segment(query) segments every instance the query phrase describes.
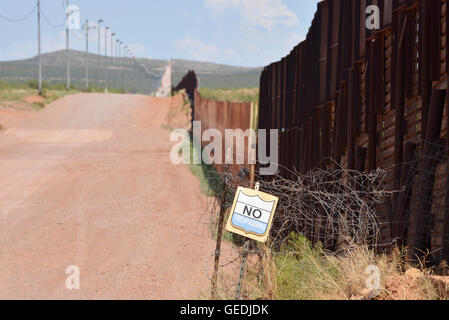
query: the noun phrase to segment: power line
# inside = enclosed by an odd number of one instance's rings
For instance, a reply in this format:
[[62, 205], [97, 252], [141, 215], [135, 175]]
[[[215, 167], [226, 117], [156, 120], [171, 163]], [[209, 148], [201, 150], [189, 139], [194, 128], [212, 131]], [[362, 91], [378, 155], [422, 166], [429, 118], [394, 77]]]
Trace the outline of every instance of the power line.
[[25, 16], [21, 18], [17, 19], [7, 17], [0, 13], [0, 18], [1, 18], [9, 22], [12, 22], [17, 23], [22, 22], [29, 18], [35, 11], [37, 7], [37, 5], [35, 5], [29, 13]]
[[41, 8], [41, 14], [46, 22], [51, 26], [58, 29], [63, 27], [65, 26], [65, 22], [62, 22], [62, 23], [58, 25], [53, 23], [46, 15]]
[[[39, 88], [39, 92], [41, 93], [42, 74], [41, 55], [41, 20], [45, 20], [47, 24], [56, 29], [66, 27], [67, 42], [71, 33], [77, 40], [84, 41], [88, 41], [88, 37], [83, 33], [76, 30], [68, 30], [68, 28], [65, 21], [59, 24], [55, 23], [41, 8], [41, 0], [36, 0], [37, 4], [24, 16], [16, 19], [8, 17], [1, 13], [0, 14], [0, 19], [6, 20], [8, 22], [19, 23], [24, 21], [31, 17], [36, 11], [38, 18], [38, 54], [39, 66], [38, 70]], [[160, 79], [164, 73], [158, 75], [150, 71], [145, 64], [141, 63], [135, 58], [127, 47], [123, 47], [124, 44], [117, 39], [115, 43], [116, 58], [119, 63], [129, 64], [129, 62], [134, 58], [134, 68], [137, 72], [140, 66], [143, 70], [144, 78], [149, 78]], [[98, 22], [98, 30], [99, 34], [98, 45], [98, 67], [100, 66], [101, 44], [101, 24], [103, 21], [101, 18]], [[67, 82], [69, 87], [70, 79], [70, 61], [69, 54], [70, 56], [69, 43], [67, 43]], [[107, 39], [108, 35], [106, 29], [105, 34], [105, 57], [107, 62]], [[113, 38], [111, 38], [111, 60], [114, 64], [113, 53]], [[106, 66], [105, 70], [106, 74], [105, 83], [107, 87], [108, 81], [108, 67]], [[66, 19], [68, 14], [65, 11]], [[68, 8], [68, 0], [66, 3]], [[101, 80], [99, 74], [99, 82]], [[87, 75], [85, 79], [89, 79]], [[124, 51], [122, 57], [122, 50]]]

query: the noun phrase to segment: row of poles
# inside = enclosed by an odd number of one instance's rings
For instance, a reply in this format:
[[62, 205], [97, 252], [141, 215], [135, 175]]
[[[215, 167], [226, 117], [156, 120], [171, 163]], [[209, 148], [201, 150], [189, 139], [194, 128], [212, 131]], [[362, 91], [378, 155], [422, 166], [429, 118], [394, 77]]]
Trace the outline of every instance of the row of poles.
[[[131, 51], [120, 39], [116, 38], [116, 33], [113, 33], [110, 27], [105, 27], [104, 41], [105, 62], [108, 57], [108, 36], [110, 36], [110, 47], [111, 65], [114, 61], [114, 44], [115, 46], [115, 57], [118, 61], [119, 65], [124, 58], [126, 62], [134, 60], [134, 66], [137, 67], [137, 61], [134, 55]], [[93, 29], [98, 29], [98, 50], [97, 65], [100, 66], [101, 56], [101, 25], [104, 21], [103, 19], [99, 19], [97, 25], [91, 25], [88, 19], [86, 19], [84, 27], [86, 42], [86, 64], [85, 85], [86, 89], [89, 89], [89, 31]], [[42, 65], [41, 42], [41, 11], [40, 0], [37, 0], [38, 41], [38, 89], [40, 96], [42, 93]], [[67, 22], [72, 12], [66, 10], [65, 14], [66, 28], [66, 57], [67, 61], [66, 82], [66, 89], [69, 90], [71, 86], [71, 77], [70, 72], [71, 68], [70, 63], [70, 31]], [[106, 93], [108, 90], [108, 67], [106, 62], [104, 78], [105, 82], [104, 88]], [[98, 70], [98, 83], [101, 83], [101, 69]], [[69, 1], [66, 0], [66, 8], [69, 8]]]

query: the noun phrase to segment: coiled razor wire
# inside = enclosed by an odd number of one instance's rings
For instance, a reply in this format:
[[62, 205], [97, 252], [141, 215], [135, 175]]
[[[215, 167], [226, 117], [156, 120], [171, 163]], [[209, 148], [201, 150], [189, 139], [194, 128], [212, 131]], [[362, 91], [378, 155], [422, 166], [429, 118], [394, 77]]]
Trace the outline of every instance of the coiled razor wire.
[[[390, 195], [394, 192], [384, 190], [384, 181], [388, 171], [381, 169], [368, 173], [364, 173], [340, 168], [333, 171], [319, 169], [303, 174], [291, 170], [288, 179], [280, 176], [273, 176], [268, 179], [256, 178], [260, 183], [260, 190], [278, 197], [279, 201], [270, 235], [270, 243], [273, 248], [279, 248], [291, 232], [303, 235], [314, 243], [321, 242], [324, 247], [333, 250], [344, 243], [348, 243], [364, 245], [376, 245], [379, 239], [381, 223], [376, 213], [376, 207], [384, 201], [385, 197]], [[225, 180], [223, 174], [218, 174], [215, 178], [228, 183], [229, 193], [225, 205], [228, 210], [232, 205], [237, 186], [249, 187], [248, 175], [244, 172], [227, 172]], [[220, 204], [217, 199], [221, 198], [220, 191], [208, 200], [207, 208], [198, 225], [203, 225], [203, 230], [211, 230], [215, 225]]]
[[[340, 249], [355, 245], [368, 245], [372, 247], [377, 247], [380, 236], [381, 223], [376, 213], [376, 208], [383, 203], [385, 197], [391, 196], [394, 192], [385, 190], [385, 179], [387, 175], [387, 170], [379, 169], [369, 173], [365, 173], [344, 169], [334, 163], [335, 170], [324, 170], [318, 169], [304, 174], [284, 168], [288, 175], [288, 179], [278, 175], [267, 178], [256, 176], [256, 181], [260, 183], [260, 191], [268, 193], [278, 197], [279, 201], [268, 243], [269, 254], [274, 256], [298, 254], [284, 245], [292, 231], [309, 239], [312, 245], [321, 244], [322, 248], [328, 252], [337, 255]], [[216, 233], [218, 214], [222, 204], [226, 208], [228, 216], [233, 203], [235, 192], [239, 186], [250, 187], [249, 170], [243, 169], [238, 172], [229, 171], [220, 174], [213, 172], [207, 175], [211, 186], [222, 186], [213, 190], [214, 196], [209, 197], [206, 209], [198, 222], [197, 233], [209, 236]], [[227, 261], [220, 264], [220, 269], [236, 264], [240, 264], [244, 254], [261, 258], [265, 252], [253, 243], [245, 253], [242, 247], [244, 240], [241, 236], [234, 235], [234, 243], [230, 244], [230, 249], [222, 249], [220, 253], [221, 257], [227, 251], [234, 251], [237, 255], [233, 257], [226, 256]], [[207, 258], [205, 266], [205, 274], [211, 281], [212, 263], [216, 253], [214, 250]], [[223, 184], [227, 184], [228, 192], [225, 202], [221, 204]], [[247, 263], [259, 269], [260, 274], [260, 258], [257, 262], [249, 259]]]

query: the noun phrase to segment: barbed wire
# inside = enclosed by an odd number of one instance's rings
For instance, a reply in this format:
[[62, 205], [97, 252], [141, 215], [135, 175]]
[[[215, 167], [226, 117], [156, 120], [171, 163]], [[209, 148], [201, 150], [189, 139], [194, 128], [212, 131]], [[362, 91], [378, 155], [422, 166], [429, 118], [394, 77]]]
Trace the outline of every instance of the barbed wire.
[[[446, 193], [449, 185], [449, 149], [440, 143], [425, 142], [417, 143], [412, 157], [406, 157], [404, 162], [366, 173], [345, 169], [330, 159], [326, 159], [329, 170], [316, 169], [306, 173], [301, 173], [296, 170], [279, 165], [281, 174], [270, 177], [256, 177], [255, 181], [259, 182], [261, 191], [277, 196], [279, 200], [269, 241], [265, 246], [252, 242], [247, 252], [242, 246], [244, 240], [242, 236], [223, 234], [231, 249], [220, 250], [219, 255], [225, 260], [219, 265], [220, 269], [226, 268], [237, 269], [244, 256], [249, 257], [246, 261], [253, 277], [265, 277], [264, 263], [278, 261], [269, 257], [289, 256], [300, 257], [302, 242], [296, 243], [294, 233], [307, 239], [304, 245], [322, 250], [323, 254], [339, 259], [344, 258], [349, 251], [359, 248], [365, 248], [374, 252], [390, 252], [394, 247], [407, 248], [407, 259], [413, 259], [421, 253], [425, 256], [424, 263], [432, 265], [445, 258], [441, 242], [441, 235], [435, 226], [449, 210], [449, 199]], [[207, 207], [198, 223], [211, 234], [216, 233], [218, 214], [222, 205], [226, 208], [226, 222], [229, 216], [237, 186], [250, 188], [249, 173], [249, 166], [224, 165], [216, 167], [220, 170], [225, 168], [224, 173], [218, 173], [213, 169], [204, 172], [214, 193], [207, 203]], [[210, 280], [213, 259], [217, 253], [213, 251], [206, 264], [205, 273]], [[397, 170], [401, 171], [401, 181], [396, 191], [393, 177]], [[229, 194], [223, 198], [224, 183], [228, 186]], [[229, 250], [235, 250], [234, 255], [229, 254]], [[230, 284], [221, 284], [228, 289]], [[225, 199], [224, 204], [218, 199]]]
[[[283, 168], [282, 176], [256, 178], [260, 183], [260, 190], [275, 195], [280, 199], [270, 236], [270, 255], [296, 254], [282, 247], [292, 231], [310, 240], [311, 245], [321, 244], [323, 249], [330, 254], [340, 254], [349, 246], [365, 246], [382, 252], [397, 246], [407, 246], [415, 249], [412, 255], [417, 255], [421, 252], [428, 254], [430, 264], [437, 263], [445, 257], [443, 252], [444, 236], [436, 226], [437, 222], [441, 225], [445, 215], [449, 210], [449, 204], [446, 192], [449, 179], [449, 149], [439, 143], [434, 144], [426, 141], [416, 145], [413, 157], [400, 164], [378, 169], [368, 174], [345, 169], [333, 162], [329, 167], [337, 168], [331, 171], [318, 169], [302, 174], [293, 169]], [[218, 184], [228, 180], [230, 194], [224, 203], [228, 215], [233, 202], [233, 198], [237, 186], [249, 187], [248, 168], [242, 168], [239, 172], [231, 171], [227, 174], [211, 173], [210, 179]], [[202, 223], [209, 224], [209, 232], [215, 225], [217, 214], [220, 205], [221, 189], [217, 188], [215, 197], [210, 198]], [[403, 172], [399, 190], [394, 189], [393, 173], [399, 169]], [[242, 257], [241, 239], [234, 235], [235, 246], [239, 252], [238, 257]], [[249, 255], [259, 255], [264, 254], [256, 246], [249, 250]], [[427, 145], [427, 151], [422, 150]]]
[[[381, 224], [376, 213], [376, 208], [386, 196], [390, 196], [394, 192], [384, 190], [387, 171], [379, 169], [370, 173], [365, 173], [344, 169], [335, 164], [336, 170], [328, 171], [319, 169], [303, 174], [287, 169], [289, 174], [288, 179], [278, 175], [268, 178], [258, 177], [254, 179], [260, 183], [260, 191], [268, 193], [278, 197], [279, 201], [270, 235], [268, 246], [260, 246], [253, 242], [247, 252], [239, 245], [243, 243], [243, 237], [234, 235], [228, 249], [221, 249], [219, 255], [227, 260], [218, 266], [222, 269], [240, 263], [243, 255], [251, 256], [256, 259], [249, 259], [248, 264], [254, 266], [259, 264], [267, 249], [270, 255], [277, 256], [299, 254], [294, 249], [288, 246], [283, 246], [289, 238], [291, 231], [308, 239], [313, 246], [320, 244], [321, 248], [330, 254], [338, 255], [339, 251], [355, 245], [362, 245], [377, 246], [380, 235]], [[228, 165], [224, 173], [217, 173], [212, 169], [209, 173], [208, 179], [214, 189], [213, 196], [208, 198], [206, 209], [198, 222], [197, 230], [209, 236], [216, 233], [218, 215], [221, 205], [224, 205], [229, 216], [237, 186], [250, 187], [249, 174], [249, 169], [243, 168], [238, 172], [232, 171]], [[216, 254], [215, 250], [207, 259], [205, 266], [205, 274], [209, 280], [213, 259]], [[228, 191], [227, 196], [223, 197], [223, 191], [226, 183]], [[224, 204], [218, 199], [225, 199]]]

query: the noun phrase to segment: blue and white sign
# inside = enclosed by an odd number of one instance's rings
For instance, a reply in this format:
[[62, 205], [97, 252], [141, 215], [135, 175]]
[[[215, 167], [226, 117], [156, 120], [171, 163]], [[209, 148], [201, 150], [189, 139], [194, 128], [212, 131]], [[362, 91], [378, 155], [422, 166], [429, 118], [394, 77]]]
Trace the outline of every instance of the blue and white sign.
[[270, 231], [274, 215], [278, 201], [278, 198], [262, 192], [251, 189], [242, 188], [238, 188], [232, 209], [232, 212], [228, 222], [227, 229], [229, 231], [260, 242], [266, 242]]

